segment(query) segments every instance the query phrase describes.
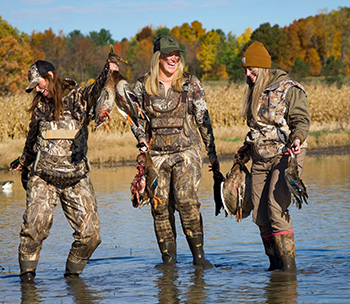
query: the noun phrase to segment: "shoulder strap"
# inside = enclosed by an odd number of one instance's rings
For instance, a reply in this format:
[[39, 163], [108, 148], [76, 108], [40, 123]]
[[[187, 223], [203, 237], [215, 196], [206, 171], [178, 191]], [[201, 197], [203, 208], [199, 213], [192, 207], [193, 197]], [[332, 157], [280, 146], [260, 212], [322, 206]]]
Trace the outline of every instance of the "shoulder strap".
[[191, 74], [187, 72], [185, 72], [183, 73], [185, 80], [183, 85], [182, 98], [182, 102], [185, 103], [186, 103], [187, 96], [189, 87], [190, 77]]

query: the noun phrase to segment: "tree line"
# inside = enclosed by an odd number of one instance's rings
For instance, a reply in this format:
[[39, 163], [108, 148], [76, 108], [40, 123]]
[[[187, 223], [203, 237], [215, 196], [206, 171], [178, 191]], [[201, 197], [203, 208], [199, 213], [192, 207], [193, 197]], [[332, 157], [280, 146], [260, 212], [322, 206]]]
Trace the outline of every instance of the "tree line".
[[91, 82], [100, 72], [110, 50], [110, 43], [114, 46], [114, 52], [130, 63], [126, 65], [122, 64], [121, 69], [123, 74], [129, 81], [133, 82], [148, 71], [151, 57], [153, 53], [153, 44], [158, 37], [165, 35], [169, 35], [177, 39], [184, 51], [186, 62], [186, 70], [195, 74], [203, 80], [226, 80], [230, 82], [239, 82], [244, 80], [240, 62], [241, 55], [252, 41], [260, 41], [265, 45], [271, 56], [274, 68], [280, 68], [291, 72], [293, 76], [299, 80], [309, 76], [325, 76], [327, 82], [337, 82], [341, 87], [343, 76], [350, 75], [350, 7], [341, 7], [330, 12], [325, 10], [318, 15], [300, 19], [285, 27], [264, 23], [254, 30], [248, 28], [238, 37], [230, 32], [226, 34], [220, 29], [206, 30], [199, 21], [183, 24], [174, 28], [145, 26], [133, 37], [129, 39], [125, 38], [120, 41], [114, 41], [109, 30], [92, 31], [87, 35], [83, 35], [79, 29], [66, 34], [61, 31], [56, 35], [51, 28], [41, 32], [33, 32], [30, 36], [13, 27], [0, 17], [0, 95], [23, 91], [27, 83], [27, 74], [29, 66], [36, 60], [46, 60], [52, 62], [63, 77], [70, 77], [82, 84]]

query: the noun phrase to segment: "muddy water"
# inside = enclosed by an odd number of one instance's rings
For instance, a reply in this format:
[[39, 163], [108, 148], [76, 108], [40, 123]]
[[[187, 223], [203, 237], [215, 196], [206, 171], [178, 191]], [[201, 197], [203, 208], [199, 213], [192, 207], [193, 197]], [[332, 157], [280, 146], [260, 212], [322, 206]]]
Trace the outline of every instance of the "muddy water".
[[[154, 235], [149, 205], [139, 209], [131, 208], [129, 186], [135, 172], [135, 167], [93, 168], [91, 175], [97, 195], [101, 225], [102, 243], [95, 252], [80, 278], [69, 280], [63, 277], [65, 262], [72, 240], [72, 231], [64, 217], [60, 205], [56, 209], [51, 235], [44, 243], [40, 258], [35, 286], [20, 285], [17, 252], [19, 241], [19, 231], [25, 206], [25, 194], [21, 187], [18, 173], [0, 172], [0, 181], [11, 179], [15, 181], [11, 192], [0, 191], [0, 296], [0, 303], [192, 303], [350, 303], [350, 155], [336, 156], [308, 157], [303, 177], [310, 195], [309, 204], [299, 211], [293, 204], [290, 209], [295, 231], [298, 272], [296, 276], [267, 272], [268, 262], [264, 253], [257, 228], [250, 217], [239, 223], [221, 214], [215, 218], [212, 190], [212, 178], [206, 164], [199, 194], [205, 229], [205, 246], [206, 256], [217, 267], [204, 271], [198, 270], [191, 265], [192, 259], [178, 220], [178, 266], [171, 270], [158, 270], [153, 267], [161, 261]], [[226, 173], [232, 162], [221, 162], [222, 171]]]

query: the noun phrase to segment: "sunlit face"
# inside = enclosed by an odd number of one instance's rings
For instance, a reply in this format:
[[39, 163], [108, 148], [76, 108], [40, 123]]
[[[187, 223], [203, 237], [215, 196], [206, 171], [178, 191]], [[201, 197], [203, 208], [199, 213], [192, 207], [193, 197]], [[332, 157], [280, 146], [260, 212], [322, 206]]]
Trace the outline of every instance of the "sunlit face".
[[39, 82], [35, 88], [37, 92], [41, 93], [44, 97], [51, 98], [51, 96], [48, 90], [48, 82], [44, 78], [40, 77], [40, 81]]
[[258, 76], [259, 72], [259, 68], [255, 67], [246, 67], [245, 70], [245, 74], [249, 79], [250, 77], [251, 82], [254, 84], [256, 83]]
[[165, 54], [162, 53], [160, 56], [159, 62], [159, 66], [161, 71], [162, 72], [168, 76], [174, 74], [178, 67], [180, 59], [180, 51], [173, 51], [173, 52]]

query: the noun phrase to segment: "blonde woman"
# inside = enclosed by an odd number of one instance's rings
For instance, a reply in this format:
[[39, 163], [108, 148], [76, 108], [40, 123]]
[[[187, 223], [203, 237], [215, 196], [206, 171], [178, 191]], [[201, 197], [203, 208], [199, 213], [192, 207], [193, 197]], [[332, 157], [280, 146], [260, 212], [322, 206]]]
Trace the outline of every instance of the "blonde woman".
[[254, 207], [253, 212], [253, 220], [258, 225], [266, 254], [269, 258], [270, 264], [269, 270], [279, 269], [292, 272], [296, 271], [295, 256], [294, 233], [288, 209], [291, 202], [291, 196], [284, 177], [284, 172], [288, 165], [289, 152], [297, 155], [300, 175], [301, 174], [306, 154], [306, 141], [310, 124], [310, 118], [305, 89], [286, 72], [278, 69], [271, 69], [271, 57], [262, 43], [256, 41], [249, 46], [242, 57], [242, 66], [245, 70], [246, 80], [246, 86], [243, 101], [242, 113], [246, 120], [250, 130], [246, 137], [244, 146], [238, 152], [249, 152], [253, 161], [251, 170], [252, 174], [252, 199]]
[[219, 166], [216, 155], [213, 132], [206, 103], [205, 93], [201, 84], [196, 76], [183, 72], [184, 60], [180, 46], [174, 38], [167, 36], [163, 36], [154, 43], [154, 52], [149, 73], [137, 81], [134, 90], [140, 101], [140, 107], [148, 118], [145, 124], [145, 133], [135, 134], [139, 142], [148, 148], [147, 144], [152, 140], [151, 146], [149, 147], [153, 162], [159, 174], [156, 196], [162, 201], [156, 207], [152, 205], [152, 212], [156, 237], [162, 255], [163, 265], [176, 265], [176, 248], [175, 209], [179, 212], [183, 230], [193, 256], [193, 264], [204, 267], [211, 267], [210, 263], [204, 259], [203, 240], [203, 226], [197, 194], [202, 172], [202, 161], [201, 140], [203, 141], [209, 158], [210, 164]]

